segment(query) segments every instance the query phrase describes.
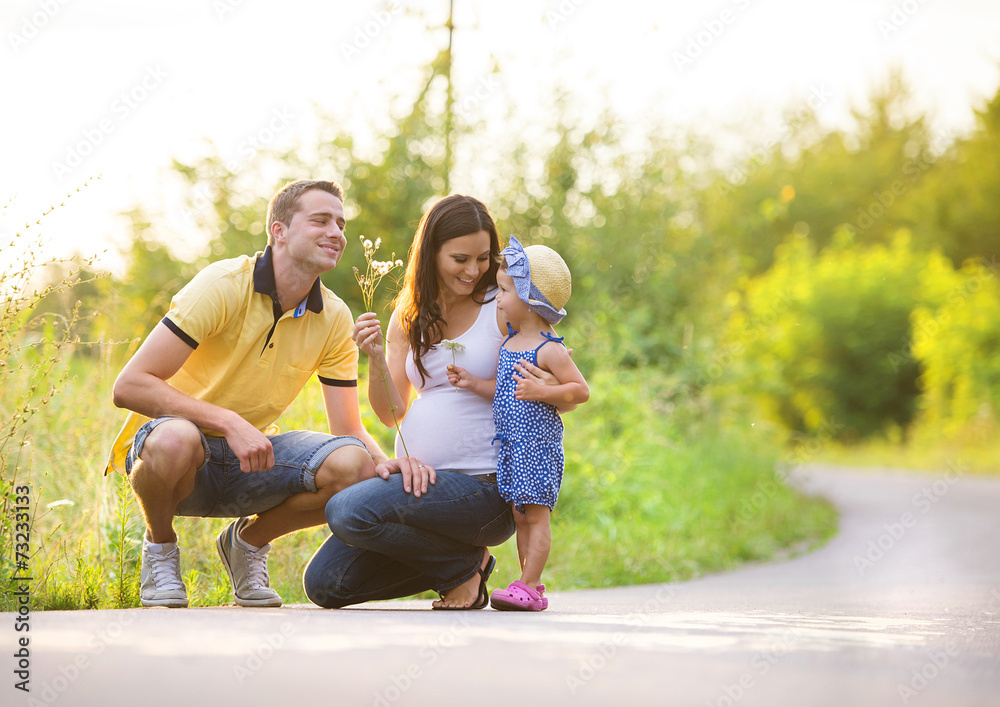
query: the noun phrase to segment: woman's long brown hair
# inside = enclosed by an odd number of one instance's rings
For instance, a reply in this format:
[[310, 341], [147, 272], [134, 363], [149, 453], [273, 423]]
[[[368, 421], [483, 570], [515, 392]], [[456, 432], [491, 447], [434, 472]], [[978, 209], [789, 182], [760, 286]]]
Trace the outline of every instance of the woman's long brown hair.
[[443, 244], [452, 239], [485, 231], [490, 237], [490, 267], [473, 290], [472, 297], [480, 304], [484, 303], [487, 290], [495, 286], [500, 248], [499, 237], [494, 220], [483, 203], [472, 197], [454, 194], [439, 200], [423, 215], [409, 250], [403, 285], [393, 304], [422, 380], [426, 380], [428, 374], [421, 361], [422, 356], [442, 339], [444, 321], [438, 304], [439, 280], [437, 269], [437, 256]]

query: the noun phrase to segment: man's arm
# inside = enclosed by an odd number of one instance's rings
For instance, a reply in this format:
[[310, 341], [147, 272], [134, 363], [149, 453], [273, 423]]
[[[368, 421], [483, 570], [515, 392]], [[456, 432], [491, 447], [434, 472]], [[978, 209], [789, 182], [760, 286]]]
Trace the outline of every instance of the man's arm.
[[377, 465], [389, 460], [387, 456], [364, 426], [361, 420], [357, 387], [353, 386], [345, 387], [321, 384], [330, 433], [335, 436], [348, 435], [356, 437], [363, 442]]
[[201, 428], [218, 431], [223, 434], [240, 461], [241, 471], [248, 472], [270, 469], [274, 464], [273, 450], [269, 441], [262, 433], [236, 413], [204, 401], [197, 400], [169, 385], [166, 381], [176, 373], [194, 350], [161, 322], [152, 331], [116, 379], [113, 390], [113, 404], [152, 418], [171, 416], [187, 419]]

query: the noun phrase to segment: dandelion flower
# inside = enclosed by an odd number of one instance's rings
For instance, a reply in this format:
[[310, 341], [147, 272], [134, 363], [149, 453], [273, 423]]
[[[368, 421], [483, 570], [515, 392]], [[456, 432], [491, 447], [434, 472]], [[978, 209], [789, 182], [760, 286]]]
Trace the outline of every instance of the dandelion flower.
[[[442, 347], [452, 352], [453, 366], [457, 364], [457, 353], [465, 350], [465, 345], [459, 342], [452, 340], [445, 339], [440, 342]], [[457, 390], [458, 390], [457, 386], [452, 386]]]

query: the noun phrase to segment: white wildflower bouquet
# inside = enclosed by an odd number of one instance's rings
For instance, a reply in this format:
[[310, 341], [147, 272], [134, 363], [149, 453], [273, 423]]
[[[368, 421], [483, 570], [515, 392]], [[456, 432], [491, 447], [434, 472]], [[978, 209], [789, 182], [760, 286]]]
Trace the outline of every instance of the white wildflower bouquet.
[[[352, 268], [356, 279], [361, 289], [364, 302], [367, 311], [374, 311], [374, 299], [377, 288], [381, 280], [397, 267], [403, 266], [403, 261], [395, 258], [395, 253], [391, 254], [390, 259], [386, 261], [375, 260], [375, 255], [381, 244], [381, 239], [377, 237], [374, 243], [362, 235], [360, 239], [363, 247], [367, 266], [366, 272], [362, 274], [357, 267]], [[383, 382], [396, 430], [405, 453], [409, 457], [396, 414], [396, 407], [392, 402], [388, 386], [388, 372], [383, 370], [380, 360], [375, 360]], [[383, 338], [383, 345], [388, 342]]]

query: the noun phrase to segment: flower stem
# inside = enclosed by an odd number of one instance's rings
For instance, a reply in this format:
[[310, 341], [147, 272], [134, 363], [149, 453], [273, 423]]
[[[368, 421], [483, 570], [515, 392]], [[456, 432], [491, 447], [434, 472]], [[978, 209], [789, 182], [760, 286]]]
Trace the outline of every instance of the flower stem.
[[393, 404], [388, 386], [388, 375], [384, 370], [379, 359], [376, 359], [376, 364], [379, 370], [390, 406], [390, 409], [398, 436], [403, 447], [405, 456], [410, 457], [405, 444], [405, 441], [401, 432], [398, 419], [396, 415], [397, 406]]

